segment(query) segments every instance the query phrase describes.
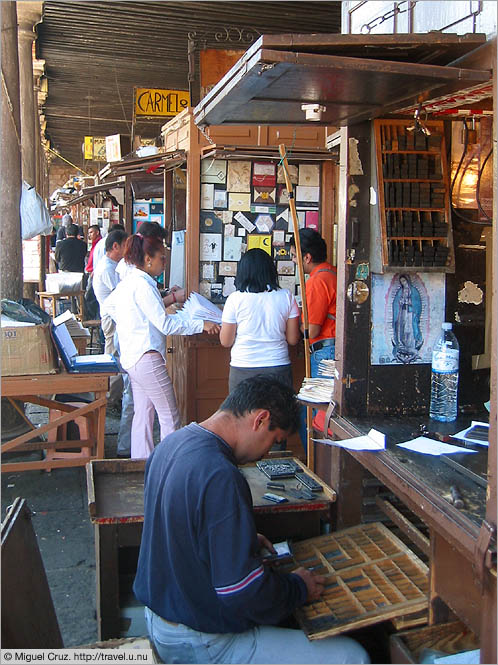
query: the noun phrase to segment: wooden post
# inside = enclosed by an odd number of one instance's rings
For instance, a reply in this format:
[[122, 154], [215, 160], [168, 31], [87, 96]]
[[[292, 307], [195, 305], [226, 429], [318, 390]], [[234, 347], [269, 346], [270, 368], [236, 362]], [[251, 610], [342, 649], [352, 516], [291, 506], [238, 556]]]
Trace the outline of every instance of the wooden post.
[[[303, 263], [300, 243], [299, 228], [299, 224], [296, 209], [293, 187], [289, 176], [285, 145], [280, 143], [279, 148], [281, 159], [284, 169], [284, 175], [289, 198], [289, 206], [291, 213], [293, 224], [299, 279], [301, 290], [303, 318], [303, 327], [305, 358], [305, 377], [311, 377], [308, 317]], [[311, 440], [312, 418], [312, 411], [311, 407], [307, 407], [307, 464], [314, 471], [314, 445]]]
[[22, 297], [23, 275], [20, 212], [19, 212], [21, 189], [21, 136], [17, 26], [16, 2], [3, 2], [1, 13], [1, 28], [2, 82], [1, 105], [2, 127], [0, 138], [0, 155], [2, 166], [0, 181], [0, 195], [3, 213], [0, 234], [0, 262], [2, 277], [0, 294], [2, 298], [18, 299]]

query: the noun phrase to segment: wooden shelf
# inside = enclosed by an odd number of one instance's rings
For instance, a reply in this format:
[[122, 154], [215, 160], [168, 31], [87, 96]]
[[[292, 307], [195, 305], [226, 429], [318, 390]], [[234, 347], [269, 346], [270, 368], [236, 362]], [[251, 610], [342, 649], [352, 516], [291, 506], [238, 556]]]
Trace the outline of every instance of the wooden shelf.
[[[446, 157], [444, 126], [443, 121], [430, 121], [425, 124], [432, 133], [428, 136], [406, 131], [414, 124], [412, 120], [379, 119], [374, 121], [381, 234], [382, 265], [385, 270], [421, 272], [454, 272], [454, 253], [451, 223], [448, 167]], [[447, 255], [445, 265], [405, 265], [406, 260], [419, 264], [424, 254], [424, 247], [436, 251], [440, 261]], [[410, 235], [415, 231], [445, 233], [447, 228], [447, 235]], [[432, 203], [431, 207], [414, 206], [420, 199]], [[410, 246], [417, 256], [406, 257], [405, 250]], [[405, 178], [395, 177], [401, 172], [408, 173], [411, 177]], [[408, 206], [394, 205], [402, 202], [413, 204]], [[430, 173], [434, 177], [426, 177]]]
[[444, 236], [437, 237], [429, 236], [389, 236], [388, 234], [388, 239], [391, 240], [431, 240], [446, 241], [448, 237]]
[[440, 155], [442, 151], [438, 150], [414, 150], [416, 149], [410, 150], [393, 150], [395, 149], [387, 150], [382, 149], [382, 154], [410, 154], [433, 155]]
[[429, 212], [445, 212], [446, 208], [428, 208], [400, 207], [386, 207], [385, 210], [393, 211], [397, 211], [397, 210], [401, 211], [405, 210], [406, 211]]
[[426, 182], [443, 183], [442, 178], [436, 179], [425, 179], [401, 178], [397, 179], [389, 178], [384, 178], [384, 182]]

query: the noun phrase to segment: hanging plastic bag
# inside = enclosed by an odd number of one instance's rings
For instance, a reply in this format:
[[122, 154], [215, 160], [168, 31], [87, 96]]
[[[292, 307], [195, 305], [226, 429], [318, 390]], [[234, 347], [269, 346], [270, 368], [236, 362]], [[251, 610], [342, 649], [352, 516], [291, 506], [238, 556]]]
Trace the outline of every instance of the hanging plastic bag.
[[42, 199], [36, 191], [36, 189], [23, 181], [20, 208], [22, 239], [27, 240], [41, 234], [49, 235], [52, 230], [52, 225], [49, 213]]

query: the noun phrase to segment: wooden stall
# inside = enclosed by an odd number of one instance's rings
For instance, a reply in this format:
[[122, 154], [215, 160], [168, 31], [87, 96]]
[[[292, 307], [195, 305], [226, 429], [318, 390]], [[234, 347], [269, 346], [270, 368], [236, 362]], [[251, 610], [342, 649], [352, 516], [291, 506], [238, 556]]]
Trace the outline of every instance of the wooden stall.
[[[90, 517], [95, 526], [97, 619], [98, 639], [107, 639], [119, 637], [121, 630], [121, 618], [123, 602], [130, 590], [136, 566], [144, 519], [144, 460], [94, 460], [87, 465], [88, 504]], [[283, 504], [272, 504], [261, 497], [267, 490], [266, 484], [267, 478], [253, 464], [241, 468], [252, 492], [256, 525], [259, 532], [263, 533], [274, 542], [288, 538], [297, 540], [320, 535], [323, 524], [329, 524], [331, 507], [336, 498], [336, 492], [322, 483], [323, 491], [312, 499], [292, 498]], [[287, 488], [296, 484], [295, 478], [282, 480]], [[294, 463], [304, 469], [303, 465], [296, 459]]]
[[[162, 131], [165, 151], [172, 152], [182, 150], [186, 155], [185, 169], [173, 172], [171, 199], [166, 205], [172, 212], [171, 225], [174, 232], [184, 231], [185, 286], [188, 292], [198, 291], [213, 302], [222, 305], [235, 276], [242, 245], [265, 247], [276, 261], [281, 285], [295, 292], [295, 269], [288, 251], [292, 225], [289, 215], [283, 174], [279, 170], [278, 143], [288, 143], [288, 159], [298, 184], [301, 176], [302, 190], [301, 213], [303, 225], [314, 226], [328, 238], [332, 238], [335, 203], [336, 155], [325, 148], [326, 127], [249, 126], [211, 127], [204, 133], [193, 122], [192, 110], [188, 108], [164, 126]], [[168, 339], [168, 369], [173, 381], [183, 423], [202, 420], [213, 413], [227, 394], [230, 350], [220, 346], [218, 339], [203, 335], [191, 337], [179, 336]], [[300, 386], [304, 373], [304, 358], [301, 347], [290, 349], [296, 389]], [[330, 259], [333, 255], [333, 242], [328, 242]], [[301, 448], [296, 436], [292, 449]], [[209, 244], [214, 237], [214, 247]]]
[[[334, 528], [346, 529], [368, 520], [366, 494], [380, 518], [401, 532], [429, 561], [429, 623], [434, 626], [457, 616], [478, 636], [482, 663], [496, 661], [496, 95], [496, 39], [486, 42], [484, 35], [457, 35], [433, 33], [401, 35], [301, 35], [263, 36], [194, 110], [195, 122], [207, 132], [210, 125], [271, 122], [286, 116], [288, 123], [303, 124], [301, 104], [315, 102], [322, 106], [321, 125], [341, 125], [333, 140], [341, 146], [336, 210], [338, 283], [335, 392], [321, 428], [330, 439], [345, 439], [363, 434], [374, 428], [386, 435], [386, 449], [378, 452], [354, 452], [320, 443], [315, 443], [315, 471], [338, 492], [334, 510]], [[432, 345], [441, 320], [452, 321], [460, 342], [460, 413], [456, 423], [439, 423], [428, 419]], [[392, 319], [394, 298], [404, 274], [406, 283], [424, 292], [437, 311], [430, 327], [426, 308], [423, 342], [409, 358], [398, 347]], [[432, 457], [400, 449], [395, 445], [424, 433], [442, 438], [490, 417], [489, 447], [483, 447], [472, 464], [450, 456]], [[457, 134], [466, 114], [480, 114], [478, 132], [471, 135], [472, 146], [480, 142], [479, 179], [469, 188], [479, 205], [467, 206], [454, 190], [460, 157]], [[478, 197], [486, 179], [489, 185], [484, 208]], [[392, 49], [404, 45], [410, 54], [402, 58]], [[480, 288], [479, 297], [468, 297], [464, 288]], [[488, 415], [482, 404], [491, 397], [491, 411]], [[490, 162], [486, 176], [484, 160], [488, 149]], [[462, 496], [455, 501], [455, 486]], [[329, 86], [331, 78], [342, 85]]]

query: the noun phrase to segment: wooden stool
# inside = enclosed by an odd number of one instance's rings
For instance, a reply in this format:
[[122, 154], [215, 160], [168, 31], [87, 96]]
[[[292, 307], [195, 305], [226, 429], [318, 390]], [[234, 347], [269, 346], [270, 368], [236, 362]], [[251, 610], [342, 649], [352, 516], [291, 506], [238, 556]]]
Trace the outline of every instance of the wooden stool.
[[[86, 458], [96, 454], [93, 447], [82, 445], [79, 451], [64, 452], [53, 449], [46, 449], [45, 460], [72, 459], [82, 457]], [[82, 442], [87, 442], [91, 436], [95, 436], [95, 420], [92, 413], [90, 413], [86, 416], [77, 417], [69, 422], [73, 422], [79, 427], [79, 438]], [[66, 423], [58, 427], [47, 432], [47, 440], [51, 442], [68, 440], [68, 423]], [[54, 409], [49, 411], [49, 423], [64, 415], [64, 412]], [[84, 404], [80, 402], [68, 402], [68, 406], [80, 407]], [[51, 468], [47, 468], [46, 471], [51, 471]]]
[[46, 311], [45, 306], [45, 300], [49, 301], [50, 314], [54, 319], [57, 315], [57, 302], [67, 300], [71, 303], [73, 298], [77, 301], [79, 312], [75, 315], [80, 321], [83, 317], [84, 296], [84, 292], [83, 290], [71, 293], [55, 293], [40, 291], [36, 292], [40, 300], [40, 307]]
[[84, 327], [90, 330], [90, 341], [87, 347], [87, 351], [91, 354], [95, 353], [99, 354], [103, 353], [103, 347], [102, 342], [100, 336], [101, 322], [99, 318], [99, 320], [90, 320], [81, 322]]

